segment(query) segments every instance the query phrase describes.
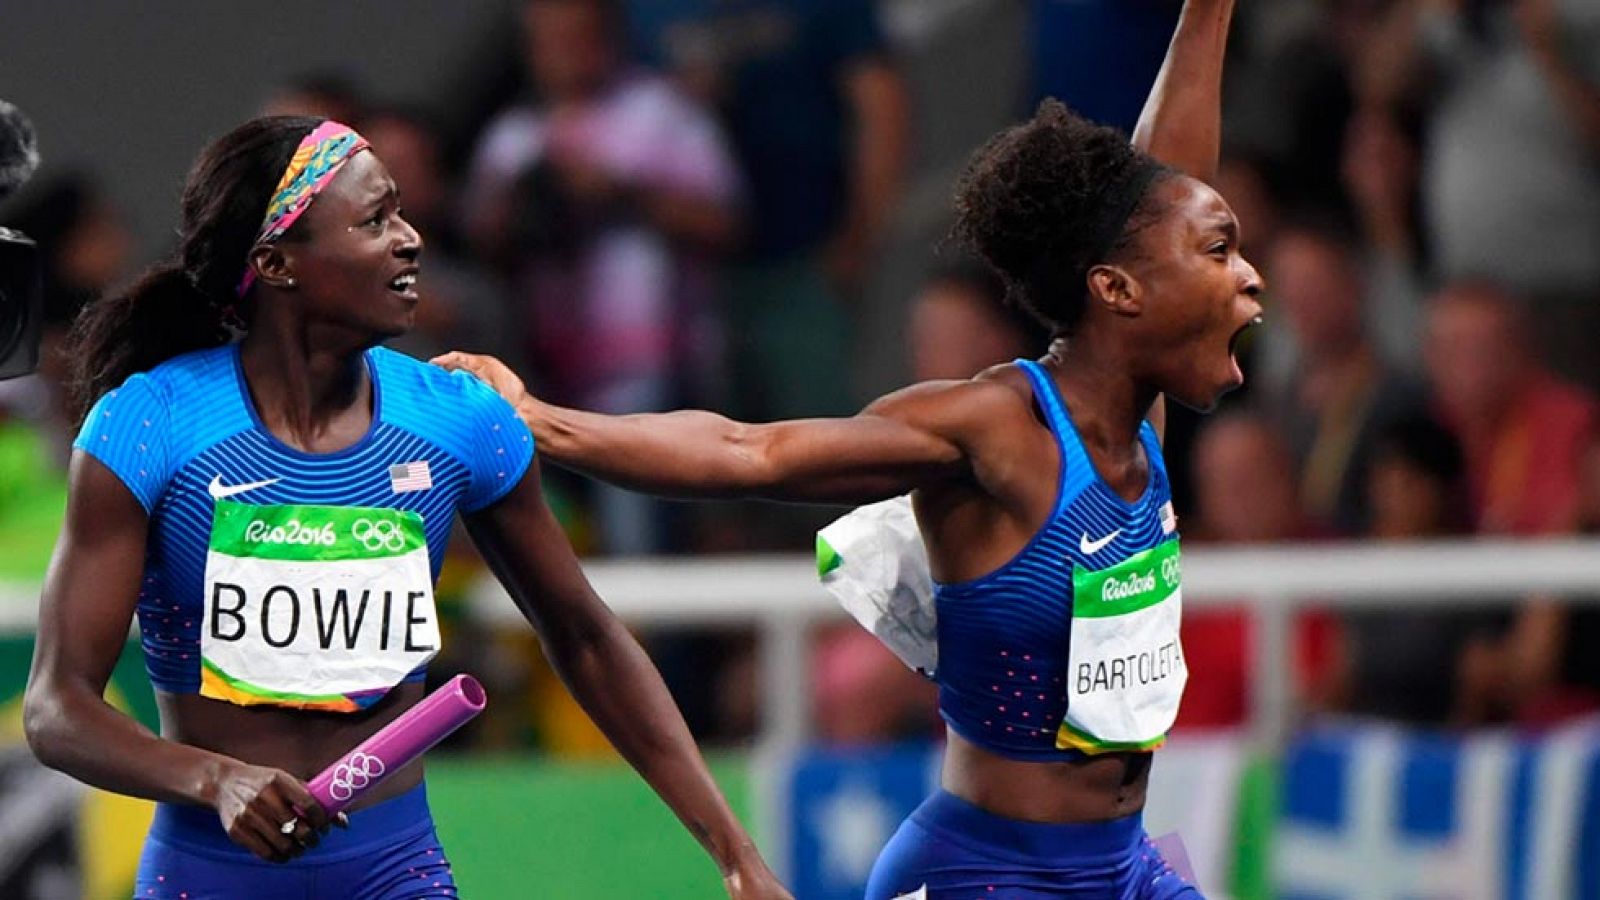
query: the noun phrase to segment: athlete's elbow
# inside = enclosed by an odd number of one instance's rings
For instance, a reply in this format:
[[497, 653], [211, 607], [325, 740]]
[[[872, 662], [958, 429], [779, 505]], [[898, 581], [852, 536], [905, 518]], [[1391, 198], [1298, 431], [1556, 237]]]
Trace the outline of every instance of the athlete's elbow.
[[775, 430], [769, 426], [741, 423], [736, 423], [726, 437], [728, 467], [721, 486], [728, 495], [769, 495], [783, 483], [786, 474], [782, 459], [782, 445]]
[[25, 695], [23, 709], [23, 728], [26, 741], [32, 753], [41, 764], [53, 769], [64, 769], [72, 737], [72, 730], [64, 701], [55, 689], [31, 681]]

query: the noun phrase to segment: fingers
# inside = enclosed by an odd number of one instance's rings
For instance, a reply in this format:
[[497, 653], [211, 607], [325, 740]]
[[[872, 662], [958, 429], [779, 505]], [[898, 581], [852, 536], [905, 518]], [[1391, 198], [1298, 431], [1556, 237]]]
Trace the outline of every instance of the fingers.
[[431, 364], [453, 371], [466, 371], [482, 378], [492, 371], [496, 362], [493, 358], [459, 351], [452, 351], [430, 359]]
[[285, 861], [320, 843], [320, 832], [327, 829], [327, 816], [325, 810], [299, 781], [286, 773], [278, 772], [246, 808], [246, 816], [251, 826], [261, 833], [280, 861]]
[[329, 817], [325, 809], [301, 782], [285, 774], [277, 783], [287, 801], [295, 813], [309, 824], [311, 828], [319, 832], [325, 832], [330, 824]]
[[269, 841], [259, 833], [258, 829], [251, 825], [244, 813], [235, 818], [227, 830], [228, 838], [263, 860], [277, 861], [276, 852]]
[[289, 835], [280, 830], [284, 818], [275, 818], [253, 802], [234, 821], [229, 831], [229, 836], [234, 842], [244, 846], [260, 858], [273, 862], [285, 862], [301, 850]]

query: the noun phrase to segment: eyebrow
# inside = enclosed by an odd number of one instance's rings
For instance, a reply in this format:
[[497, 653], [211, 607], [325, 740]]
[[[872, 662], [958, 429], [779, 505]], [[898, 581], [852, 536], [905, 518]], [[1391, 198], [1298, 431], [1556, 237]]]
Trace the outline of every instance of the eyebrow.
[[1230, 217], [1216, 222], [1212, 227], [1221, 232], [1226, 239], [1231, 243], [1239, 243], [1240, 231], [1239, 226], [1236, 220]]
[[398, 198], [399, 194], [398, 186], [394, 182], [390, 181], [385, 183], [381, 191], [375, 193], [369, 193], [363, 201], [363, 206], [370, 206], [375, 204], [379, 204], [390, 199]]

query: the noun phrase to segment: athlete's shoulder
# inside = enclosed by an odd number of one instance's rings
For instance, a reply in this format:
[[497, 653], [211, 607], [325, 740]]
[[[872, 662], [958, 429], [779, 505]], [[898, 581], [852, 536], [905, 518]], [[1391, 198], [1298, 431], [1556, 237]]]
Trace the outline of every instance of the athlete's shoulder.
[[[884, 416], [919, 426], [968, 447], [1003, 438], [1017, 428], [1027, 426], [1032, 420], [1027, 380], [1014, 366], [999, 366], [966, 380], [935, 380], [916, 383], [879, 399], [865, 409], [862, 414]], [[1002, 371], [1010, 368], [1013, 374]]]
[[170, 398], [192, 397], [195, 392], [214, 385], [232, 386], [236, 377], [234, 360], [236, 349], [231, 343], [184, 353], [161, 362], [147, 371], [133, 374], [119, 389], [140, 382]]
[[450, 371], [388, 348], [379, 347], [369, 351], [369, 358], [377, 374], [387, 409], [394, 402], [410, 411], [420, 411], [437, 416], [442, 411], [439, 407], [429, 405], [446, 402], [458, 405], [465, 403], [477, 407], [500, 398], [495, 392], [478, 379], [466, 372]]

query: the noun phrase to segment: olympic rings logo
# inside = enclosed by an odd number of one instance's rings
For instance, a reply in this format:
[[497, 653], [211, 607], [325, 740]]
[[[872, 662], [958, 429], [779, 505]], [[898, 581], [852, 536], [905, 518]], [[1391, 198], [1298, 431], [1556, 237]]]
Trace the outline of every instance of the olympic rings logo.
[[404, 548], [406, 541], [401, 527], [392, 520], [382, 519], [375, 521], [363, 518], [354, 522], [351, 528], [351, 536], [359, 542], [371, 553], [383, 549], [393, 552]]
[[382, 759], [374, 755], [358, 752], [353, 754], [335, 768], [333, 777], [329, 787], [329, 793], [335, 799], [341, 801], [349, 800], [358, 791], [362, 790], [385, 773], [386, 768]]

